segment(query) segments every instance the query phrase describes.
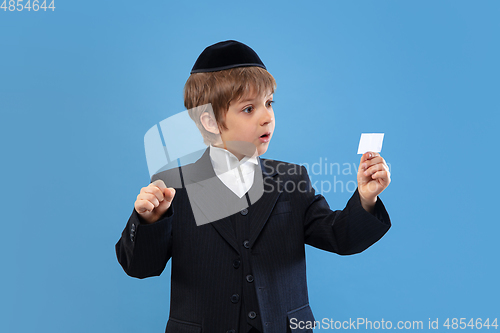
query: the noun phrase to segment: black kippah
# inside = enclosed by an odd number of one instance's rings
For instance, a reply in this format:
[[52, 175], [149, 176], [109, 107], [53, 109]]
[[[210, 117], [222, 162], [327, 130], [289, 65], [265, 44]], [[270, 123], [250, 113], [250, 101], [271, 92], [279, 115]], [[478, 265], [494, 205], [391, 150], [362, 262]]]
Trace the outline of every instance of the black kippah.
[[210, 72], [223, 70], [238, 67], [257, 66], [266, 69], [263, 63], [255, 51], [245, 44], [232, 40], [217, 43], [206, 48], [200, 55], [196, 61], [190, 73]]

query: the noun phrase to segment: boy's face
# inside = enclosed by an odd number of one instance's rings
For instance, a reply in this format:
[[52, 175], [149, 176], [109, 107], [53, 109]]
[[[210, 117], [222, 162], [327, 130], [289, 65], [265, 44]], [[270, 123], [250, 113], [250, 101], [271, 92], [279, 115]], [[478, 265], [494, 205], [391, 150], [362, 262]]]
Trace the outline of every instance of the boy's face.
[[243, 96], [238, 100], [231, 102], [228, 111], [224, 117], [224, 121], [227, 129], [222, 129], [220, 135], [223, 142], [223, 148], [228, 150], [240, 159], [247, 155], [244, 145], [251, 146], [250, 143], [255, 146], [257, 155], [262, 155], [267, 151], [275, 126], [274, 112], [272, 107], [273, 99], [272, 93], [265, 93], [258, 95], [251, 93]]

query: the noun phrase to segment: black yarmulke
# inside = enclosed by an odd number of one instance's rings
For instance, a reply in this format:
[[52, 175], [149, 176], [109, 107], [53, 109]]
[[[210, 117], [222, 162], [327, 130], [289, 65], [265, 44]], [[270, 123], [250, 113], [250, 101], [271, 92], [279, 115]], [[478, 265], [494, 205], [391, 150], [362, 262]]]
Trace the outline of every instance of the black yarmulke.
[[245, 44], [232, 40], [217, 43], [206, 48], [200, 55], [196, 61], [190, 73], [210, 72], [223, 70], [238, 67], [257, 66], [266, 69], [263, 63], [255, 51]]

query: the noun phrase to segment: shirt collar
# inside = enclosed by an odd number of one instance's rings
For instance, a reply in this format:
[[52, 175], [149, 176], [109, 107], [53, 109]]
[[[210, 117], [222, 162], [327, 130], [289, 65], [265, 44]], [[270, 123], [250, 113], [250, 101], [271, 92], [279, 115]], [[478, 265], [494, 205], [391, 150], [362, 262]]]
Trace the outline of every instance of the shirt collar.
[[241, 165], [241, 166], [245, 166], [258, 165], [258, 161], [256, 156], [248, 157], [250, 156], [245, 156], [241, 161], [233, 154], [228, 150], [210, 145], [209, 149], [210, 149], [209, 153], [214, 169], [217, 174], [223, 173], [236, 168]]

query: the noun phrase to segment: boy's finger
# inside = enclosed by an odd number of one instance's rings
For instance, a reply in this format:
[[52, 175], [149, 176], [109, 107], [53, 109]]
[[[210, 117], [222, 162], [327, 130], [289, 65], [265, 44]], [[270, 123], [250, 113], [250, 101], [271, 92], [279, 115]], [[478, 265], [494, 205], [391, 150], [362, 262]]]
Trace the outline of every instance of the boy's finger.
[[377, 156], [365, 162], [364, 162], [367, 167], [368, 168], [375, 165], [380, 164], [384, 165], [384, 160], [381, 156]]
[[363, 172], [371, 166], [375, 164], [380, 163], [384, 160], [383, 159], [379, 154], [372, 152], [366, 152], [361, 158], [360, 163], [359, 172]]
[[361, 164], [369, 159], [371, 152], [367, 152], [365, 153], [361, 156], [360, 163]]
[[371, 175], [377, 172], [378, 171], [386, 171], [385, 167], [382, 163], [378, 163], [376, 164], [371, 166], [365, 170], [364, 174], [367, 176]]
[[140, 200], [145, 200], [150, 202], [155, 206], [153, 207], [158, 207], [161, 201], [157, 198], [157, 196], [151, 193], [149, 193], [145, 192], [147, 193], [142, 193], [138, 195], [137, 199]]
[[167, 201], [172, 201], [174, 197], [176, 192], [174, 188], [166, 188], [162, 191], [164, 191], [164, 196]]
[[162, 190], [155, 185], [151, 184], [149, 186], [144, 189], [144, 193], [149, 193], [154, 195], [160, 202], [164, 200], [164, 195]]
[[390, 183], [390, 176], [387, 171], [383, 170], [382, 171], [378, 171], [371, 176], [373, 178], [371, 179], [377, 180], [377, 179], [381, 180], [384, 184], [386, 184]]
[[362, 155], [360, 162], [361, 163], [365, 162], [375, 157], [380, 156], [378, 153], [372, 152], [367, 152]]
[[142, 214], [148, 212], [150, 212], [155, 208], [153, 204], [147, 200], [139, 200], [137, 203], [135, 209], [136, 207], [137, 212]]

